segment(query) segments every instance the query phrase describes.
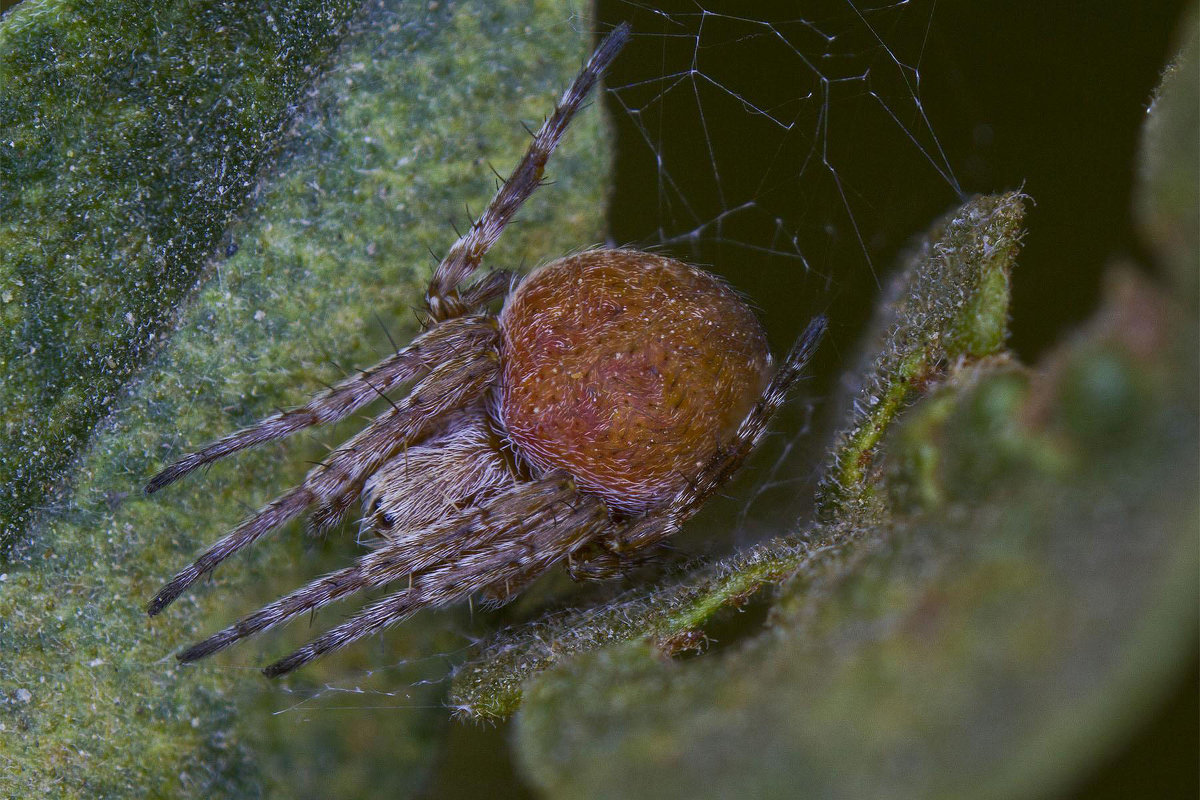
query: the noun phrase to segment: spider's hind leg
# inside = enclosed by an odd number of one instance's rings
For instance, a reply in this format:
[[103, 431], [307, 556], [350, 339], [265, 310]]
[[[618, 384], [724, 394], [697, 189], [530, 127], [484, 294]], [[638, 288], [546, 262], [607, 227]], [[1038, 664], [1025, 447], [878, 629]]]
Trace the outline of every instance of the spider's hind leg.
[[568, 565], [569, 572], [576, 580], [601, 580], [618, 576], [651, 557], [655, 548], [679, 531], [685, 521], [696, 513], [706, 500], [736, 472], [760, 440], [772, 418], [786, 400], [791, 390], [800, 379], [825, 330], [826, 319], [820, 315], [810, 322], [772, 377], [760, 398], [743, 419], [730, 440], [719, 447], [697, 476], [692, 479], [662, 508], [614, 528], [573, 555]]

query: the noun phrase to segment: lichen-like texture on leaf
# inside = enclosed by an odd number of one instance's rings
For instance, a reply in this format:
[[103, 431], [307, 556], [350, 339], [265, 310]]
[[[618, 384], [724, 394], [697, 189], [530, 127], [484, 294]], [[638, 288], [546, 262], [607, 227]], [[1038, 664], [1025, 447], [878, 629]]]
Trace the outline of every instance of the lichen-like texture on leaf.
[[[372, 364], [391, 348], [384, 325], [397, 340], [409, 339], [434, 252], [445, 252], [470, 210], [480, 210], [496, 187], [487, 162], [503, 173], [512, 168], [529, 139], [520, 122], [539, 123], [592, 46], [587, 25], [562, 4], [370, 2], [359, 6], [337, 35], [327, 4], [103, 3], [88, 7], [30, 0], [0, 20], [0, 61], [6, 66], [33, 56], [17, 45], [36, 35], [49, 96], [20, 81], [0, 87], [4, 113], [31, 121], [32, 128], [6, 123], [1, 154], [17, 132], [21, 154], [41, 141], [47, 155], [4, 157], [4, 202], [23, 216], [1, 221], [7, 280], [22, 280], [4, 306], [6, 336], [27, 336], [36, 317], [50, 346], [66, 337], [43, 368], [12, 363], [11, 397], [25, 398], [29, 442], [76, 450], [101, 412], [114, 409], [67, 476], [70, 484], [0, 571], [0, 795], [21, 797], [270, 796], [397, 796], [421, 784], [447, 716], [435, 681], [447, 668], [429, 655], [461, 648], [464, 639], [432, 615], [406, 625], [405, 634], [325, 660], [286, 685], [266, 684], [256, 669], [307, 631], [287, 631], [198, 668], [179, 669], [172, 654], [210, 630], [355, 556], [354, 536], [306, 545], [301, 526], [285, 527], [150, 622], [143, 607], [164, 580], [244, 515], [301, 478], [313, 461], [362, 423], [358, 420], [241, 455], [147, 499], [139, 492], [146, 479], [174, 455], [307, 397], [351, 369]], [[555, 183], [535, 196], [487, 260], [492, 267], [530, 266], [601, 240], [608, 160], [598, 109], [580, 116], [546, 170]], [[346, 710], [348, 693], [313, 698], [311, 689], [349, 678], [371, 709]], [[38, 261], [24, 226], [49, 226], [39, 240], [55, 243], [55, 266]], [[73, 110], [67, 72], [95, 91], [93, 108]], [[66, 145], [42, 136], [35, 121], [54, 119]], [[168, 333], [180, 302], [177, 328], [146, 367], [138, 367]], [[85, 397], [87, 413], [67, 414], [67, 396]], [[72, 136], [104, 144], [86, 157]], [[154, 89], [177, 69], [177, 92]], [[267, 154], [248, 164], [250, 139]], [[64, 459], [37, 480], [63, 474]], [[68, 431], [56, 441], [42, 424]], [[57, 193], [60, 179], [78, 190]]]
[[60, 498], [68, 464], [88, 440], [93, 425], [113, 408], [124, 385], [159, 347], [182, 300], [193, 287], [220, 236], [249, 197], [297, 102], [340, 38], [355, 0], [278, 0], [247, 13], [237, 5], [216, 0], [187, 3], [159, 0], [147, 3], [34, 0], [14, 9], [0, 24], [0, 421], [0, 557], [28, 529], [38, 510]]
[[853, 418], [834, 445], [834, 464], [823, 481], [820, 496], [822, 515], [830, 518], [863, 511], [851, 507], [869, 501], [871, 490], [868, 480], [879, 440], [898, 412], [949, 363], [959, 359], [975, 359], [999, 352], [1005, 343], [1010, 292], [1010, 272], [1018, 254], [1025, 198], [1015, 193], [972, 201], [932, 228], [892, 284], [868, 340], [872, 356], [854, 384], [857, 401]]

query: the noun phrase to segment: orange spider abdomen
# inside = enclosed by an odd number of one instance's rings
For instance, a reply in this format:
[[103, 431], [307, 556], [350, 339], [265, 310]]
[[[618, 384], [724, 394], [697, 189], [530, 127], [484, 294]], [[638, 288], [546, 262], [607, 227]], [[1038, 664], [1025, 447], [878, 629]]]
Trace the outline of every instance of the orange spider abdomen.
[[637, 514], [666, 502], [700, 472], [702, 466], [732, 434], [762, 392], [770, 373], [770, 356], [762, 326], [746, 303], [717, 277], [673, 259], [629, 250], [595, 250], [564, 258], [537, 269], [516, 288], [502, 311], [503, 380], [498, 410], [511, 442], [523, 458], [541, 470], [564, 469], [580, 488], [600, 496], [612, 510]]

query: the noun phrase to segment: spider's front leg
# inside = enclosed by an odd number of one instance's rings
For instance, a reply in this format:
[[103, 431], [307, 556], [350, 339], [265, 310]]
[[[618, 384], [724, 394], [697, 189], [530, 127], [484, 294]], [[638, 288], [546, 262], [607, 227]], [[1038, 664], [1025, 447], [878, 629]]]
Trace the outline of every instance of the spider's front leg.
[[396, 388], [429, 374], [432, 369], [462, 353], [487, 347], [495, 336], [494, 323], [487, 317], [473, 316], [455, 319], [428, 331], [375, 366], [355, 374], [316, 396], [304, 405], [275, 414], [251, 426], [239, 430], [177, 460], [156, 474], [145, 487], [145, 492], [150, 495], [195, 470], [247, 448], [286, 437], [305, 428], [337, 422]]
[[[452, 246], [436, 269], [426, 295], [426, 304], [431, 323], [436, 323], [481, 306], [473, 306], [465, 299], [474, 287], [458, 295], [460, 284], [475, 271], [520, 207], [542, 184], [545, 165], [560, 142], [574, 116], [584, 105], [592, 90], [631, 36], [631, 28], [626, 22], [616, 28], [603, 40], [556, 104], [555, 109], [537, 131], [518, 165], [500, 187], [482, 214]], [[476, 287], [488, 284], [495, 272], [479, 282]]]
[[447, 320], [478, 312], [491, 302], [505, 297], [517, 280], [516, 274], [507, 270], [492, 270], [477, 281], [461, 290], [453, 289], [443, 294], [439, 293], [433, 281], [425, 297], [428, 316], [424, 327], [428, 328], [437, 325], [440, 321]]
[[366, 479], [385, 461], [408, 444], [425, 436], [438, 419], [479, 399], [496, 377], [496, 357], [494, 347], [482, 347], [474, 352], [447, 360], [414, 386], [411, 392], [311, 471], [302, 484], [260, 510], [216, 542], [163, 587], [148, 606], [148, 613], [155, 616], [197, 580], [210, 572], [226, 559], [316, 503], [320, 508], [351, 493], [357, 495]]

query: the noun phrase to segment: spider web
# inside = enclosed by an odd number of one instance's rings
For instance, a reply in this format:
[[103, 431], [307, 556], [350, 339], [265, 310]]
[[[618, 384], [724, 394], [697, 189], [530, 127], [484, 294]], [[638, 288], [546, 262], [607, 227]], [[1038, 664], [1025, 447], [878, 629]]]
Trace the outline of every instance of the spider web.
[[[803, 12], [748, 8], [747, 4], [678, 3], [676, 8], [615, 0], [600, 4], [598, 33], [626, 19], [633, 24], [634, 38], [608, 75], [604, 102], [615, 127], [617, 150], [609, 243], [660, 250], [723, 275], [760, 310], [775, 353], [784, 351], [812, 314], [826, 311], [835, 322], [827, 349], [848, 350], [870, 306], [856, 289], [866, 286], [873, 297], [898, 249], [962, 192], [922, 96], [922, 63], [936, 8], [932, 1], [806, 3]], [[322, 687], [284, 682], [273, 699], [274, 714], [308, 720], [346, 709], [410, 710], [438, 703], [438, 689], [482, 636], [538, 605], [522, 600], [483, 621], [469, 608], [419, 615], [395, 635], [413, 639], [413, 658], [355, 672]], [[829, 376], [809, 383], [810, 402], [793, 403], [742, 475], [699, 521], [708, 552], [757, 540], [781, 531], [804, 510], [824, 445], [816, 422], [814, 394], [834, 391]], [[246, 663], [264, 663], [248, 646], [243, 652]]]
[[[908, 156], [954, 194], [962, 193], [921, 98], [921, 60], [935, 5], [917, 0], [871, 4], [845, 2], [805, 3], [805, 15], [752, 18], [714, 5], [686, 3], [691, 9], [674, 12], [621, 0], [605, 8], [613, 17], [634, 19], [635, 40], [608, 78], [608, 96], [617, 114], [622, 151], [617, 174], [639, 182], [632, 188], [618, 180], [614, 238], [650, 242], [697, 258], [775, 259], [830, 286], [848, 270], [864, 266], [874, 273], [876, 256], [886, 248], [867, 209], [886, 200], [897, 171], [911, 172], [911, 164], [898, 163], [897, 143], [909, 149]], [[622, 224], [630, 205], [651, 224]], [[647, 171], [653, 175], [652, 192], [643, 180]]]
[[[617, 122], [618, 154], [616, 186], [611, 212], [613, 243], [655, 247], [725, 276], [758, 307], [776, 353], [784, 352], [812, 314], [825, 311], [834, 323], [823, 350], [852, 349], [855, 335], [900, 247], [963, 194], [922, 93], [922, 70], [936, 16], [932, 0], [890, 2], [818, 1], [779, 9], [742, 3], [678, 2], [675, 8], [615, 0], [602, 5], [605, 20], [632, 20], [635, 38], [608, 78], [608, 107]], [[810, 404], [794, 403], [773, 428], [780, 432], [765, 444], [727, 494], [742, 501], [714, 501], [708, 530], [733, 532], [726, 545], [739, 546], [778, 532], [807, 510], [804, 501], [825, 441]], [[830, 392], [830, 376], [817, 376], [802, 392]]]

